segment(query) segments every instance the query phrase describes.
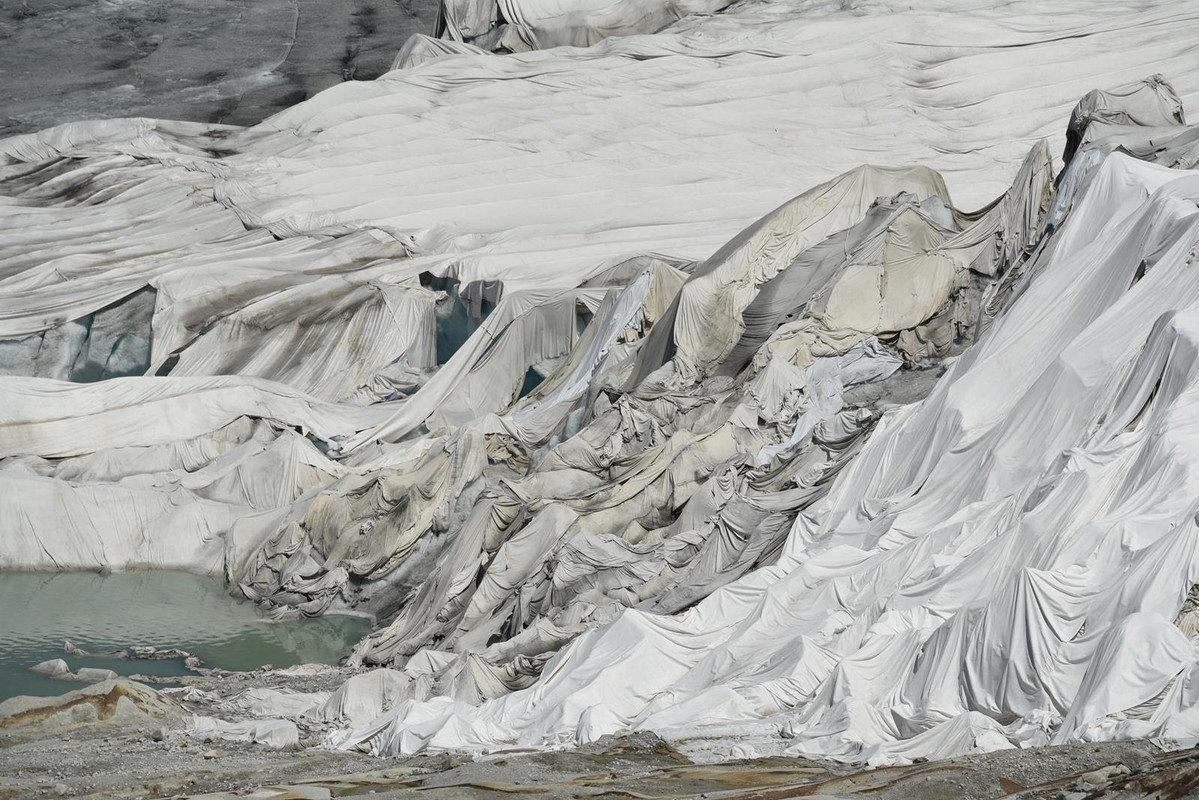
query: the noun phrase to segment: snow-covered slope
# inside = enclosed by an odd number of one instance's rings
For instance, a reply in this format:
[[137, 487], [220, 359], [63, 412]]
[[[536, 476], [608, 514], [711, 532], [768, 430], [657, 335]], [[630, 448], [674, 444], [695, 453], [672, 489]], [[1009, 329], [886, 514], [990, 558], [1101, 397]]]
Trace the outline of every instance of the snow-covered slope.
[[[390, 666], [388, 713], [333, 740], [387, 754], [424, 748], [565, 744], [636, 726], [688, 736], [728, 724], [788, 735], [793, 751], [878, 762], [1088, 736], [1199, 735], [1189, 715], [1195, 526], [1189, 469], [1199, 451], [1188, 438], [1198, 185], [1196, 139], [1181, 110], [1198, 89], [1199, 9], [1164, 4], [940, 3], [740, 3], [715, 16], [688, 18], [660, 33], [504, 56], [425, 44], [404, 49], [414, 66], [326, 92], [251, 129], [136, 120], [73, 124], [0, 143], [0, 450], [0, 568], [178, 567], [215, 574], [282, 615], [351, 606], [380, 613], [388, 623], [356, 648], [353, 664]], [[1070, 165], [1058, 178], [1051, 153], [1064, 150]]]

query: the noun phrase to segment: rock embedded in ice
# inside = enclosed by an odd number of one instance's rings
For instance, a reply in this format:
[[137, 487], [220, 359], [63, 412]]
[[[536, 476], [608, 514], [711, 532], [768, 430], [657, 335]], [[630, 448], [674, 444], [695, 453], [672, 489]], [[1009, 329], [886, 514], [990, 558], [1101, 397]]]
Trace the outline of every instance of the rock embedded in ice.
[[27, 731], [31, 729], [50, 730], [65, 726], [98, 721], [143, 726], [156, 720], [177, 718], [182, 715], [182, 709], [164, 695], [147, 686], [123, 678], [99, 683], [54, 697], [14, 697], [0, 702], [0, 725], [7, 728]]

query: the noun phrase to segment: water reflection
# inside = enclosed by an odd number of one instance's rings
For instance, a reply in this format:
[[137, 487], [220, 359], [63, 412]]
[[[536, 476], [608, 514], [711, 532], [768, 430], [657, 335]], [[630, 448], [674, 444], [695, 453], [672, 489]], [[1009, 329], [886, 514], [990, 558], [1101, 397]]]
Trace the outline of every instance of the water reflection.
[[72, 670], [85, 666], [101, 666], [125, 674], [187, 675], [181, 662], [124, 661], [66, 656], [63, 652], [64, 638], [87, 650], [99, 651], [135, 645], [185, 649], [201, 657], [207, 665], [238, 670], [253, 669], [268, 663], [280, 667], [301, 663], [336, 663], [369, 628], [363, 619], [339, 616], [279, 622], [266, 621], [250, 603], [236, 600], [214, 579], [182, 573], [158, 571], [101, 575], [94, 573], [0, 573], [0, 699], [21, 694], [53, 695], [78, 686], [27, 672], [31, 665], [53, 658], [65, 657]]

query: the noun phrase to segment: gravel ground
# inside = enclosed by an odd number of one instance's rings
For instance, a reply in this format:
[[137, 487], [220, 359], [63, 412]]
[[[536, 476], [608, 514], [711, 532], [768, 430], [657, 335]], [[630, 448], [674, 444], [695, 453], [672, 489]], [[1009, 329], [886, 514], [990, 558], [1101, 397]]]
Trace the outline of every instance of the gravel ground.
[[[674, 746], [648, 733], [610, 739], [570, 751], [496, 753], [483, 758], [444, 753], [389, 760], [312, 748], [281, 752], [258, 745], [214, 739], [185, 730], [189, 713], [227, 716], [215, 703], [250, 686], [267, 686], [310, 691], [331, 689], [347, 677], [347, 670], [330, 668], [312, 675], [265, 671], [250, 673], [211, 673], [186, 679], [193, 700], [164, 702], [133, 684], [133, 698], [71, 706], [51, 717], [0, 707], [0, 800], [59, 796], [106, 798], [193, 797], [318, 798], [368, 794], [379, 797], [502, 798], [531, 793], [548, 798], [634, 797], [669, 798], [843, 798], [860, 796], [888, 800], [977, 800], [1004, 797], [1104, 800], [1153, 796], [1167, 800], [1199, 796], [1199, 751], [1163, 753], [1144, 741], [1072, 745], [970, 756], [952, 760], [873, 770], [796, 758], [776, 757], [696, 764]], [[96, 700], [110, 700], [116, 693], [108, 683], [97, 687]], [[321, 730], [300, 726], [309, 744], [320, 740]], [[160, 698], [181, 698], [183, 692], [163, 692]]]

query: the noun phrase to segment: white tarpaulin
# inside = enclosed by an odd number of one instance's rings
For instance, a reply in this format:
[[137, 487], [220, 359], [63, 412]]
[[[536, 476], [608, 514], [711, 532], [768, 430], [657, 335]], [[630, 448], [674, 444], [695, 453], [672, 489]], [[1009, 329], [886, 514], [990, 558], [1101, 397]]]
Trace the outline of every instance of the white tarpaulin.
[[[823, 500], [795, 519], [779, 562], [721, 588], [681, 615], [666, 617], [628, 609], [609, 625], [585, 633], [546, 664], [540, 680], [529, 688], [474, 706], [439, 701], [401, 705], [379, 721], [334, 739], [343, 746], [364, 742], [379, 753], [413, 752], [425, 746], [476, 748], [576, 743], [628, 728], [699, 734], [704, 726], [774, 717], [791, 740], [789, 752], [879, 763], [986, 748], [1094, 737], [1110, 716], [1156, 699], [1199, 660], [1199, 652], [1173, 621], [1199, 573], [1193, 408], [1199, 374], [1199, 291], [1191, 261], [1199, 241], [1199, 173], [1182, 173], [1113, 155], [1097, 167], [1029, 287], [983, 338], [958, 361], [925, 401], [889, 413]], [[1199, 733], [1164, 709], [1152, 722], [1124, 726], [1147, 736], [1173, 720], [1172, 735]]]
[[[392, 620], [356, 646], [351, 663], [387, 667], [327, 697], [246, 697], [241, 712], [275, 717], [298, 712], [347, 727], [333, 741], [382, 753], [569, 744], [639, 727], [681, 736], [746, 724], [786, 736], [790, 751], [875, 763], [1102, 736], [1193, 736], [1196, 557], [1193, 413], [1199, 289], [1195, 276], [1199, 148], [1180, 107], [1197, 99], [1199, 18], [1177, 4], [890, 2], [745, 2], [647, 34], [500, 56], [463, 42], [415, 41], [381, 80], [342, 84], [251, 128], [143, 120], [79, 123], [0, 141], [0, 512], [0, 569], [171, 567], [222, 575], [236, 591], [283, 616], [351, 606]], [[560, 22], [567, 6], [528, 3], [502, 11], [485, 2], [453, 6], [464, 40], [522, 22], [540, 44], [655, 28], [694, 7], [625, 3]], [[218, 728], [228, 735], [290, 742], [294, 724], [276, 723]], [[1054, 179], [1063, 144], [1069, 168]]]

